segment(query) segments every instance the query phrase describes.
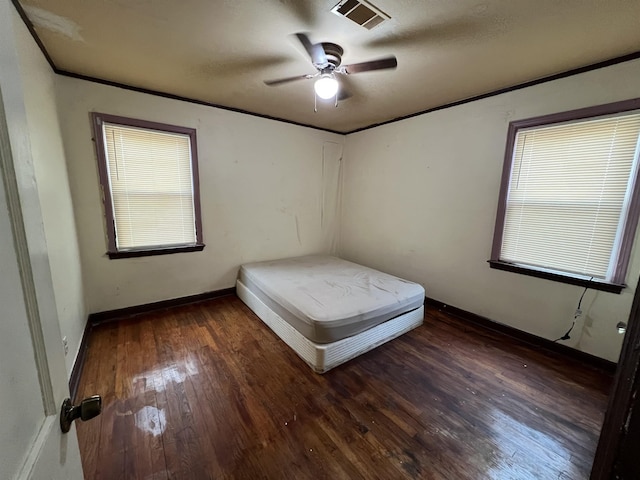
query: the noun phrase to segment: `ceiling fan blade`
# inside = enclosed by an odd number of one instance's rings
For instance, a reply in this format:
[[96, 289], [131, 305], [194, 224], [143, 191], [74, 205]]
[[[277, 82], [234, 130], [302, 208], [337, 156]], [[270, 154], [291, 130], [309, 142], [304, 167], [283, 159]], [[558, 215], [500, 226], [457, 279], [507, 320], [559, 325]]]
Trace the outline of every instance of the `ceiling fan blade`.
[[321, 44], [313, 44], [305, 33], [296, 33], [295, 35], [306, 50], [314, 65], [324, 65], [328, 64], [328, 63], [324, 49]]
[[353, 94], [349, 89], [341, 87], [338, 92], [338, 101], [343, 101], [353, 97]]
[[218, 58], [198, 66], [193, 72], [208, 77], [231, 77], [239, 75], [246, 75], [250, 74], [255, 76], [256, 71], [288, 63], [291, 59], [287, 56], [274, 55], [257, 56], [248, 56], [241, 58], [234, 57]]
[[314, 2], [297, 0], [279, 0], [279, 4], [285, 8], [300, 22], [308, 26], [314, 25], [318, 11]]
[[343, 75], [339, 77], [340, 87], [338, 93], [338, 101], [340, 102], [349, 99], [353, 97], [362, 97], [362, 92], [358, 85], [358, 81], [351, 78], [347, 75]]
[[472, 21], [459, 19], [448, 23], [434, 24], [426, 24], [411, 30], [398, 32], [394, 34], [383, 37], [379, 37], [364, 44], [369, 47], [382, 48], [415, 47], [416, 48], [425, 47], [429, 44], [450, 44], [454, 42], [470, 42], [479, 35], [488, 35], [485, 26], [476, 21]]
[[308, 79], [313, 77], [316, 75], [305, 74], [307, 75], [301, 75], [272, 80], [265, 80], [264, 83], [269, 86], [274, 86], [295, 81], [299, 80]]
[[371, 61], [353, 64], [342, 67], [345, 73], [349, 74], [353, 74], [358, 73], [369, 71], [387, 69], [393, 69], [397, 67], [397, 60], [395, 56], [391, 56], [384, 58], [380, 59]]

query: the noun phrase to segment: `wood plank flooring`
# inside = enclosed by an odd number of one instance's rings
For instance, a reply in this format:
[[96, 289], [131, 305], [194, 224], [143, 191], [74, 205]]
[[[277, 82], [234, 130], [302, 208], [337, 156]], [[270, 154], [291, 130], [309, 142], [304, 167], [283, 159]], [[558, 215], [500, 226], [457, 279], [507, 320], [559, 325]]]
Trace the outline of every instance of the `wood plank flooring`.
[[236, 297], [232, 296], [101, 325], [92, 331], [78, 398], [98, 393], [103, 396], [103, 414], [87, 423], [76, 421], [86, 479], [449, 479], [588, 479], [611, 382], [610, 375], [521, 344], [505, 336], [474, 327], [435, 309], [427, 309], [423, 326], [325, 374], [315, 374]]

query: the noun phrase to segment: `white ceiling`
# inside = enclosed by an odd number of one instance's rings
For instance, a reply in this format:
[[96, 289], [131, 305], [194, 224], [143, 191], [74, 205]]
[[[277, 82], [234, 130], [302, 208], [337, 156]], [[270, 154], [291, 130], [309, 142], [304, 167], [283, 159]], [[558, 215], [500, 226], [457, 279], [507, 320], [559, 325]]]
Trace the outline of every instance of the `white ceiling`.
[[[330, 12], [337, 0], [19, 0], [57, 70], [178, 96], [339, 132], [347, 132], [515, 85], [640, 51], [640, 0], [373, 0], [374, 5], [392, 17], [370, 31]], [[315, 72], [304, 50], [291, 34], [306, 31], [313, 42], [334, 42], [344, 47], [343, 64], [356, 63], [395, 54], [399, 68], [340, 77], [354, 96], [334, 107], [331, 102], [319, 104], [318, 113], [314, 113], [313, 80], [305, 80], [273, 87], [264, 85], [263, 80]]]

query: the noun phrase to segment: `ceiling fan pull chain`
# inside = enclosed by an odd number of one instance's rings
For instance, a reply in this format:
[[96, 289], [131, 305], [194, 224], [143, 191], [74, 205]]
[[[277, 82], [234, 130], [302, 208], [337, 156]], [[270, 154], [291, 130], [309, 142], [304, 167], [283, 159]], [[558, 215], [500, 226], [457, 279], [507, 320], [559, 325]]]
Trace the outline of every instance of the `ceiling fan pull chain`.
[[314, 89], [314, 112], [317, 113], [317, 94]]

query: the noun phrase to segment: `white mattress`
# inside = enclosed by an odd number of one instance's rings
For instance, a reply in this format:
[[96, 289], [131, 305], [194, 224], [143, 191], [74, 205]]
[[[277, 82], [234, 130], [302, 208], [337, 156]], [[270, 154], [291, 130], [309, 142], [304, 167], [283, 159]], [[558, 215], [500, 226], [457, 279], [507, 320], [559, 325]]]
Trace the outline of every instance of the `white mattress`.
[[423, 305], [425, 292], [421, 285], [331, 256], [306, 256], [296, 258], [247, 264], [241, 267], [238, 280], [268, 307], [305, 337], [315, 343], [329, 343], [353, 336]]

